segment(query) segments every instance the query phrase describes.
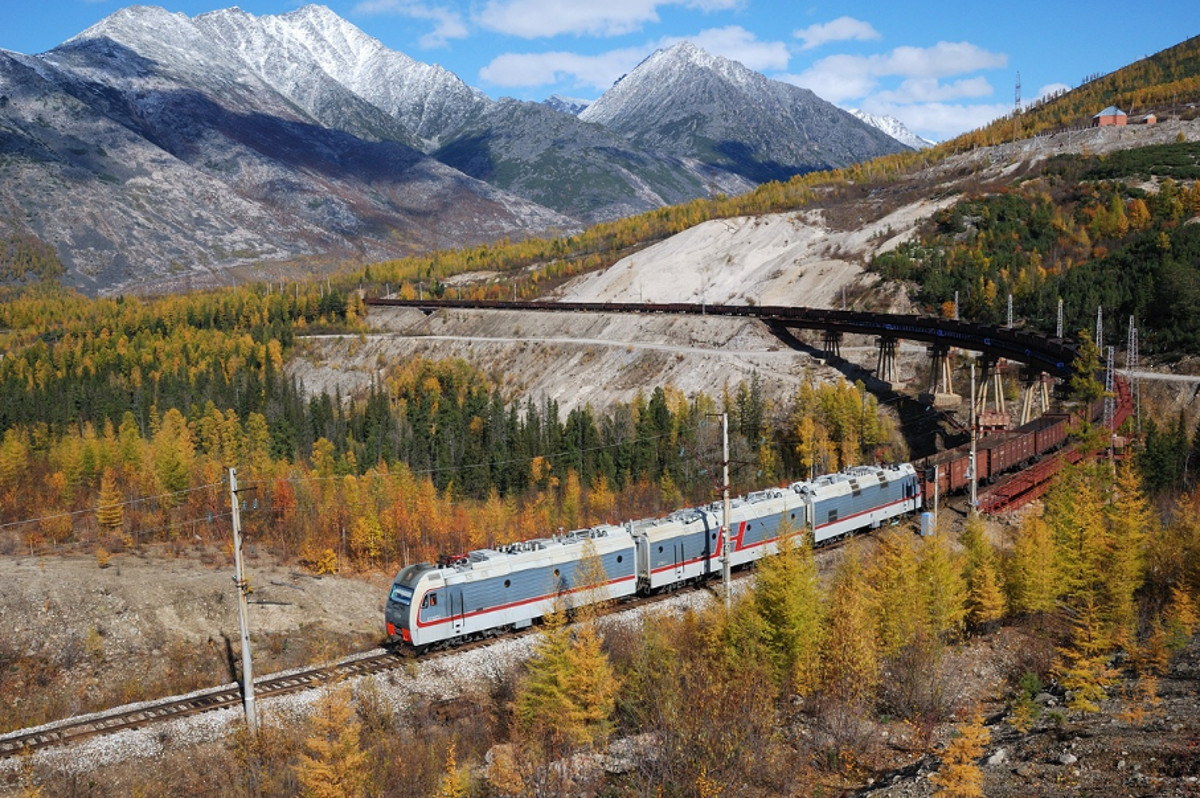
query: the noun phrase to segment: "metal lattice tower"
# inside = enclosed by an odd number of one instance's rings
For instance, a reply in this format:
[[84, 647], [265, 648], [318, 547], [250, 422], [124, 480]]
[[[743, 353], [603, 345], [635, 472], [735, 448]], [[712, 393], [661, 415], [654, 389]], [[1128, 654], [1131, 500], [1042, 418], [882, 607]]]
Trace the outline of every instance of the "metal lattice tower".
[[1013, 297], [1011, 293], [1009, 293], [1007, 299], [1007, 327], [1011, 329], [1013, 326]]
[[1135, 432], [1140, 436], [1140, 382], [1137, 372], [1139, 365], [1139, 350], [1138, 333], [1135, 318], [1132, 314], [1129, 319], [1128, 341], [1126, 363], [1126, 368], [1129, 378], [1131, 392], [1135, 407]]
[[1103, 426], [1109, 429], [1110, 434], [1116, 432], [1112, 428], [1115, 417], [1115, 347], [1109, 345], [1107, 349], [1106, 366], [1104, 411]]
[[1095, 344], [1098, 351], [1102, 353], [1104, 351], [1103, 344], [1103, 325], [1102, 306], [1098, 306], [1097, 311], [1097, 315], [1095, 337]]
[[1064, 308], [1063, 301], [1060, 297], [1058, 300], [1057, 316], [1056, 337], [1060, 339], [1063, 339], [1064, 319]]

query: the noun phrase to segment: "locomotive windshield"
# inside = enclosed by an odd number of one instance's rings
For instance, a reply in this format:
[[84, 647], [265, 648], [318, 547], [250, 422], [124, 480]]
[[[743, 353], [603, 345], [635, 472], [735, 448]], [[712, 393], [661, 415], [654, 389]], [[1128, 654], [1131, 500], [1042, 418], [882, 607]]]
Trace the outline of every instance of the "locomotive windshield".
[[390, 596], [390, 601], [397, 603], [403, 606], [409, 606], [413, 595], [413, 589], [399, 584], [394, 584]]

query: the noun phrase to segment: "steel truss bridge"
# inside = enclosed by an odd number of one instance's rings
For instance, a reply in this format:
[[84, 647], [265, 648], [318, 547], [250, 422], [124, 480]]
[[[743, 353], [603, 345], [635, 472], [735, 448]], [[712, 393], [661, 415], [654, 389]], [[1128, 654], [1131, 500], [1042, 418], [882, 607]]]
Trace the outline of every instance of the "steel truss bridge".
[[823, 332], [823, 349], [828, 356], [840, 356], [841, 337], [847, 333], [875, 337], [880, 348], [878, 376], [887, 381], [894, 370], [895, 341], [903, 339], [927, 342], [935, 360], [945, 357], [952, 347], [980, 353], [983, 362], [994, 364], [1003, 359], [1023, 364], [1030, 379], [1039, 373], [1061, 378], [1071, 376], [1078, 349], [1064, 340], [1013, 328], [992, 326], [927, 316], [874, 313], [800, 307], [743, 305], [479, 301], [449, 299], [411, 300], [367, 298], [366, 305], [416, 308], [428, 314], [440, 309], [483, 309], [534, 312], [702, 315], [759, 319], [778, 335], [793, 330], [812, 330]]

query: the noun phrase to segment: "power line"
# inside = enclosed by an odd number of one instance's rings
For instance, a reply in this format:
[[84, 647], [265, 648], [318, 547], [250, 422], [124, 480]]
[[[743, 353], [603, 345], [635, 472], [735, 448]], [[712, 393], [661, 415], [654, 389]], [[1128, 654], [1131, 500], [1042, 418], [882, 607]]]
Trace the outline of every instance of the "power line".
[[81, 515], [93, 514], [102, 509], [121, 507], [127, 507], [173, 497], [182, 496], [199, 491], [219, 487], [221, 483], [210, 483], [205, 485], [184, 489], [179, 491], [129, 499], [124, 501], [104, 504], [72, 511], [67, 511], [36, 517], [7, 522], [0, 524], [0, 531], [28, 524], [54, 520], [60, 518], [68, 518]]

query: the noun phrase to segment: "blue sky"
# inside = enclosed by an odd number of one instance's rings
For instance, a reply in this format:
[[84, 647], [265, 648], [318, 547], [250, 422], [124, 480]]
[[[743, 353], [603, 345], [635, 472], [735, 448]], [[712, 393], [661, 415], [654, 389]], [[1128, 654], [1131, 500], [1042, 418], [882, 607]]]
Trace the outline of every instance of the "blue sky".
[[[1020, 0], [989, 4], [965, 2], [792, 2], [769, 0], [330, 0], [324, 4], [388, 46], [421, 61], [440, 64], [489, 95], [541, 100], [554, 93], [592, 100], [654, 50], [687, 39], [710, 52], [736, 60], [772, 78], [805, 86], [835, 104], [895, 116], [919, 134], [937, 141], [974, 128], [1013, 109], [1018, 72], [1023, 102], [1054, 90], [1078, 85], [1085, 76], [1107, 72], [1200, 34], [1200, 8], [1194, 0], [1133, 3], [1102, 0], [1086, 4], [1058, 4]], [[128, 3], [117, 0], [6, 0], [0, 14], [0, 48], [31, 54], [48, 50]], [[191, 16], [235, 4], [254, 15], [282, 14], [305, 3], [289, 0], [163, 0], [162, 7]]]

